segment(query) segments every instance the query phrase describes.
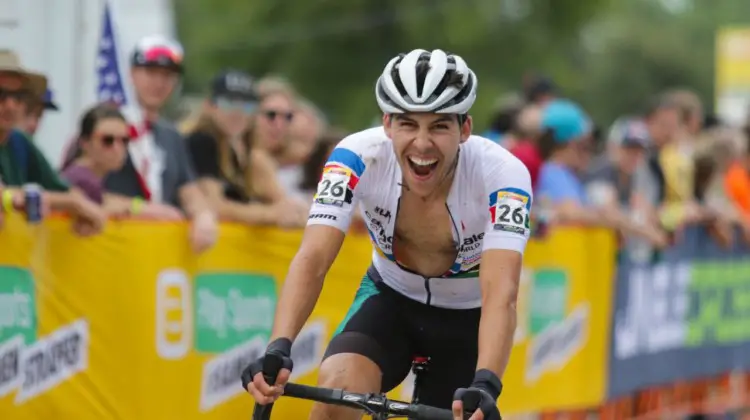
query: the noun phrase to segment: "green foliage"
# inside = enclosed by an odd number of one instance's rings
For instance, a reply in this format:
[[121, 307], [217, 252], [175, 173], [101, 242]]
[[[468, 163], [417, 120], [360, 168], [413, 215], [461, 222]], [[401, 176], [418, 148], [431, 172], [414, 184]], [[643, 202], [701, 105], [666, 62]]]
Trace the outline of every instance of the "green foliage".
[[523, 73], [535, 69], [552, 76], [568, 96], [581, 101], [598, 121], [605, 124], [622, 114], [637, 111], [648, 98], [663, 88], [686, 85], [697, 90], [708, 104], [712, 103], [714, 33], [717, 25], [750, 17], [750, 4], [744, 0], [684, 0], [689, 7], [677, 13], [666, 10], [659, 0], [257, 0], [179, 0], [175, 2], [179, 34], [188, 51], [186, 91], [203, 92], [210, 76], [222, 67], [240, 68], [256, 75], [281, 74], [292, 80], [301, 93], [321, 105], [337, 123], [354, 130], [367, 125], [379, 114], [373, 95], [374, 84], [386, 61], [398, 53], [415, 48], [440, 48], [461, 54], [477, 73], [480, 83], [479, 98], [472, 113], [481, 128], [487, 121], [495, 99], [500, 95], [519, 88]]

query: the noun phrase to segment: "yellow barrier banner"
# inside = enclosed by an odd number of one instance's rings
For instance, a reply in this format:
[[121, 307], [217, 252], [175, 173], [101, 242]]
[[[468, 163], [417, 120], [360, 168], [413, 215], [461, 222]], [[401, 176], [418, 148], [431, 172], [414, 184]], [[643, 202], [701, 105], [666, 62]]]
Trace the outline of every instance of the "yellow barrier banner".
[[510, 363], [503, 378], [504, 390], [500, 400], [501, 411], [508, 414], [549, 410], [592, 407], [603, 402], [606, 394], [610, 326], [615, 276], [615, 244], [613, 234], [607, 230], [572, 228], [555, 228], [546, 239], [529, 242], [524, 259], [524, 267], [518, 298], [518, 321]]
[[[137, 221], [110, 222], [104, 234], [87, 239], [74, 236], [66, 219], [52, 219], [33, 227], [12, 216], [0, 232], [0, 419], [27, 420], [52, 417], [82, 420], [121, 419], [136, 420], [249, 418], [253, 400], [243, 392], [238, 378], [242, 369], [264, 351], [271, 329], [276, 303], [287, 268], [301, 240], [301, 233], [222, 224], [218, 246], [197, 258], [189, 248], [187, 225]], [[601, 400], [603, 393], [603, 372], [608, 324], [612, 267], [604, 263], [613, 255], [606, 236], [572, 230], [553, 234], [548, 241], [529, 245], [526, 261], [530, 268], [521, 299], [534, 315], [519, 318], [519, 337], [506, 378], [501, 408], [507, 412]], [[325, 287], [311, 318], [294, 344], [294, 381], [314, 385], [318, 365], [330, 337], [346, 313], [373, 252], [366, 236], [350, 234], [326, 281]], [[297, 400], [282, 400], [274, 406], [274, 418], [306, 418], [312, 404]], [[538, 306], [540, 300], [564, 298], [565, 315]], [[409, 399], [409, 385], [394, 389], [390, 397]]]

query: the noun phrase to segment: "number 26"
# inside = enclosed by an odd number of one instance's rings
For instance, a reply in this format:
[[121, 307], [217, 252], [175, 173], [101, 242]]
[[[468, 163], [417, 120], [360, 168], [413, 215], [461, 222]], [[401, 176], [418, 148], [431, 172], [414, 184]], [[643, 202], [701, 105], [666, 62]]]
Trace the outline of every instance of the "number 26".
[[511, 207], [507, 204], [503, 204], [498, 207], [501, 212], [499, 219], [502, 222], [511, 222], [511, 218], [513, 223], [519, 225], [524, 222], [524, 218], [522, 212], [522, 207], [517, 207], [511, 211]]
[[332, 183], [330, 180], [324, 179], [321, 183], [322, 188], [319, 194], [321, 196], [325, 196], [329, 195], [333, 197], [342, 197], [345, 191], [343, 185], [345, 181], [337, 181]]

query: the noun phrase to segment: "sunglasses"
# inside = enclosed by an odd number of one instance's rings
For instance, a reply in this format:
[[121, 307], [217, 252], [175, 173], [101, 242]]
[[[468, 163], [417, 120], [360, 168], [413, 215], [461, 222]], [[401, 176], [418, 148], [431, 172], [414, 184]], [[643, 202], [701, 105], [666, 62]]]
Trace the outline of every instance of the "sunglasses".
[[106, 134], [108, 135], [103, 135], [99, 136], [103, 144], [107, 147], [112, 147], [116, 142], [120, 142], [124, 145], [127, 145], [130, 140], [130, 136], [120, 136], [112, 135]]
[[12, 90], [0, 88], [0, 101], [4, 101], [8, 99], [13, 99], [17, 101], [23, 101], [29, 97], [30, 93], [26, 90]]
[[217, 98], [215, 101], [216, 106], [220, 109], [226, 111], [241, 111], [247, 114], [250, 114], [254, 112], [257, 106], [257, 103], [250, 101], [222, 98]]
[[293, 112], [286, 112], [274, 110], [266, 110], [261, 112], [268, 120], [272, 121], [276, 120], [277, 117], [282, 118], [287, 122], [291, 122], [293, 120], [294, 114]]

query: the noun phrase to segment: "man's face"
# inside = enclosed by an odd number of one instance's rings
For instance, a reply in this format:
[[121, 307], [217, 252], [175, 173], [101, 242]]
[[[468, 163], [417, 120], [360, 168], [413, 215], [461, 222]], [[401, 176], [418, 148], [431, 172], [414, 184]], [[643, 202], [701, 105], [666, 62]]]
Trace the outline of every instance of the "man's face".
[[395, 152], [402, 170], [405, 184], [411, 192], [421, 196], [427, 196], [435, 192], [455, 165], [460, 143], [466, 141], [471, 134], [472, 122], [470, 116], [463, 124], [459, 125], [458, 118], [454, 115], [426, 113], [399, 114], [385, 115], [383, 122], [388, 137], [392, 140]]
[[155, 110], [161, 109], [173, 92], [179, 79], [179, 74], [171, 69], [156, 67], [132, 67], [131, 72], [134, 87], [139, 100], [144, 108]]
[[24, 105], [24, 99], [30, 94], [25, 88], [25, 79], [20, 75], [13, 73], [4, 73], [0, 72], [0, 132], [6, 132], [16, 127], [20, 120]]
[[647, 121], [648, 130], [654, 144], [658, 147], [660, 147], [667, 144], [673, 140], [677, 134], [680, 128], [680, 119], [679, 110], [672, 108], [662, 108], [653, 113]]

